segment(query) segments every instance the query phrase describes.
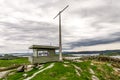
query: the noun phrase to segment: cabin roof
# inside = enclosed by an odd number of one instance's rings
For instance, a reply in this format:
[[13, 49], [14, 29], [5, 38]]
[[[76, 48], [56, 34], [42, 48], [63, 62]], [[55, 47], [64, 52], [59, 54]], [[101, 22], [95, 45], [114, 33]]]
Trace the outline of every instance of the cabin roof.
[[28, 48], [30, 49], [58, 49], [60, 48], [56, 46], [52, 46], [40, 45], [33, 45]]

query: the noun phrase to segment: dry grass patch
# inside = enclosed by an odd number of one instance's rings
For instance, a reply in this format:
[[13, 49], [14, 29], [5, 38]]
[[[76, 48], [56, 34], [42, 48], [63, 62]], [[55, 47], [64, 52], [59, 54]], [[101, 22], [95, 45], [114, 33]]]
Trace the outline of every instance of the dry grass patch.
[[102, 62], [93, 60], [92, 63], [96, 65], [101, 65], [106, 63], [107, 62]]

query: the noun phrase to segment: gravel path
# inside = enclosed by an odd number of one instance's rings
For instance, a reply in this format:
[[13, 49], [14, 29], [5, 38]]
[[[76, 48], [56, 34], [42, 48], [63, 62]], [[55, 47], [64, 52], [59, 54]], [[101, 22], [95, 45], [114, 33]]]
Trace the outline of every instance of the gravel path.
[[54, 65], [54, 63], [51, 64], [47, 67], [35, 73], [31, 76], [23, 80], [29, 80], [36, 76], [38, 74], [48, 69], [53, 67]]

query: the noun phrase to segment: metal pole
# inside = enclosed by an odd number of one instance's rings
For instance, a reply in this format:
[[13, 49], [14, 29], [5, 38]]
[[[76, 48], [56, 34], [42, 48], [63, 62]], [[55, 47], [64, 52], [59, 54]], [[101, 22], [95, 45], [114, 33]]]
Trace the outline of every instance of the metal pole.
[[62, 38], [61, 35], [62, 37], [61, 30], [61, 12], [59, 15], [59, 60], [62, 61]]
[[70, 6], [68, 4], [63, 10], [59, 11], [59, 13], [52, 19], [55, 19], [58, 15], [59, 17], [59, 60], [62, 61], [63, 60], [62, 55], [62, 36], [61, 32], [62, 34], [61, 29], [61, 13], [68, 7]]

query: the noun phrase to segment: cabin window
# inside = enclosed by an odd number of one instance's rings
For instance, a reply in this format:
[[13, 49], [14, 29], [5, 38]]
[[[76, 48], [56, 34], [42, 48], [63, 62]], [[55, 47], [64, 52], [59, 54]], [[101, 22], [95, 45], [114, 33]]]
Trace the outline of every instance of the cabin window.
[[49, 52], [47, 51], [38, 51], [38, 56], [48, 56]]

